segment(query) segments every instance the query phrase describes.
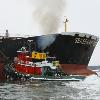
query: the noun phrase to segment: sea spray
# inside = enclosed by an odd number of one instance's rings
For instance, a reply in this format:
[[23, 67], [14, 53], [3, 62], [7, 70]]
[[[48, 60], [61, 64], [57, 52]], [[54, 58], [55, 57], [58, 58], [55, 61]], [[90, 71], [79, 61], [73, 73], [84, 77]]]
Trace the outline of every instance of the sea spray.
[[96, 75], [89, 75], [91, 76], [87, 76], [86, 79], [82, 82], [86, 84], [90, 84], [99, 85], [100, 87], [100, 77], [99, 77]]
[[[100, 92], [100, 77], [99, 77], [96, 75], [90, 75], [89, 77], [88, 75], [84, 81], [74, 82], [65, 83], [66, 87], [69, 87], [78, 92], [76, 94], [73, 98], [73, 96], [69, 96], [74, 100], [74, 99], [77, 100], [99, 100], [100, 96], [99, 94]], [[98, 97], [97, 95], [98, 93]]]
[[[78, 82], [70, 82], [70, 83], [64, 83], [67, 85], [74, 87], [75, 88], [81, 89], [85, 87], [86, 88], [86, 87], [90, 87], [91, 89], [100, 89], [100, 77], [98, 77], [97, 75], [90, 75], [90, 76], [88, 76], [85, 78], [86, 79]], [[95, 87], [93, 87], [94, 85]], [[91, 87], [90, 86], [91, 86]], [[96, 87], [97, 87], [97, 88]]]
[[50, 34], [47, 36], [43, 35], [43, 36], [37, 38], [38, 48], [42, 50], [43, 50], [51, 45], [55, 40], [57, 36], [58, 35], [52, 34], [50, 36]]

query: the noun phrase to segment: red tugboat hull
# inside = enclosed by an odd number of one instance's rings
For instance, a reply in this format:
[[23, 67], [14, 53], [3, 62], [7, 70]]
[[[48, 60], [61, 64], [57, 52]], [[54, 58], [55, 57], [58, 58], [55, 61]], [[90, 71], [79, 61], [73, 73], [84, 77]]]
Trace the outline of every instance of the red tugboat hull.
[[23, 74], [24, 73], [25, 74], [29, 74], [34, 75], [34, 74], [38, 75], [42, 75], [42, 68], [40, 67], [36, 67], [28, 66], [20, 65], [16, 65], [15, 70], [16, 68], [16, 72], [19, 72]]

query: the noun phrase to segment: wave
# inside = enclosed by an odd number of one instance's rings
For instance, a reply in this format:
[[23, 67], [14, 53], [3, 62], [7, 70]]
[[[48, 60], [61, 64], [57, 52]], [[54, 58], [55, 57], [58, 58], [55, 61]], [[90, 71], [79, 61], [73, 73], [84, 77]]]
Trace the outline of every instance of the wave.
[[90, 75], [89, 77], [88, 75], [84, 81], [75, 82], [71, 82], [67, 83], [69, 82], [63, 83], [67, 86], [65, 87], [69, 87], [75, 91], [76, 91], [74, 94], [70, 95], [70, 98], [73, 100], [81, 100], [79, 99], [86, 100], [99, 100], [100, 96], [100, 77], [96, 75]]

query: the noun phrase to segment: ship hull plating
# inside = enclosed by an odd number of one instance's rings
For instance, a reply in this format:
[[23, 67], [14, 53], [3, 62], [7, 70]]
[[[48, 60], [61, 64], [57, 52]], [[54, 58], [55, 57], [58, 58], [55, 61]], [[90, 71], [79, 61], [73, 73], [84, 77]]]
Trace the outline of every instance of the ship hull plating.
[[45, 52], [48, 56], [52, 57], [56, 57], [56, 60], [58, 60], [60, 64], [60, 68], [67, 74], [73, 74], [86, 75], [95, 74], [95, 72], [93, 72], [87, 68], [89, 62], [94, 49], [98, 41], [98, 38], [95, 36], [94, 36], [87, 34], [79, 33], [75, 33], [70, 32], [70, 33], [52, 34], [39, 36], [24, 38], [20, 38], [16, 37], [12, 38], [4, 38], [0, 39], [0, 51], [2, 51], [4, 55], [8, 58], [13, 61], [14, 57], [16, 57], [17, 53], [16, 51], [20, 49], [23, 45], [24, 46], [30, 49], [30, 51], [34, 51], [33, 50], [40, 52]]

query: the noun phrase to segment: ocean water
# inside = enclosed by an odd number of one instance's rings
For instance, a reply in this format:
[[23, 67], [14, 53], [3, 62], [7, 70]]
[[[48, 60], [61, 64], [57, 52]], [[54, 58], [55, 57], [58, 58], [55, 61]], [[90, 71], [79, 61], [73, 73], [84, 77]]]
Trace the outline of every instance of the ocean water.
[[66, 81], [68, 82], [61, 82], [61, 81], [50, 82], [50, 81], [48, 82], [44, 81], [46, 82], [32, 81], [33, 82], [25, 81], [13, 81], [7, 82], [9, 81], [4, 82], [0, 82], [0, 100], [100, 100], [100, 70], [96, 70], [98, 74], [98, 76], [94, 75], [88, 76], [84, 81], [74, 82]]

